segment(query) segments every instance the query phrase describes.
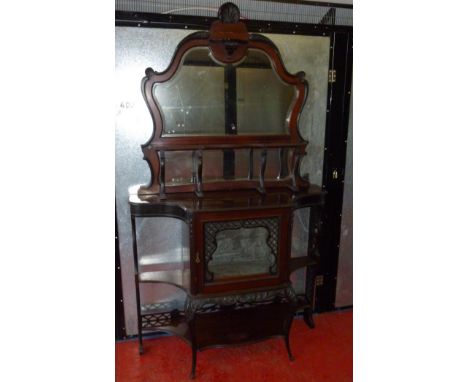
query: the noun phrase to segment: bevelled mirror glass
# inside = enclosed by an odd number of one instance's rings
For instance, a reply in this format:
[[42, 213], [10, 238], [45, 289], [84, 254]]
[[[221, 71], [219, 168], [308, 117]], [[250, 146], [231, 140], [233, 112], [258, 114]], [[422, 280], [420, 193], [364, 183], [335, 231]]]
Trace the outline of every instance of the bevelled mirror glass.
[[154, 86], [153, 93], [163, 117], [163, 136], [220, 135], [232, 134], [247, 135], [280, 135], [289, 134], [288, 124], [290, 111], [296, 96], [295, 87], [283, 82], [276, 73], [269, 58], [262, 50], [249, 49], [245, 59], [235, 65], [220, 65], [213, 60], [208, 47], [197, 47], [189, 50], [184, 56], [176, 75], [168, 81]]
[[154, 88], [154, 96], [162, 113], [163, 121], [163, 136], [182, 135], [217, 135], [224, 134], [225, 119], [224, 102], [224, 68], [214, 63], [209, 56], [209, 48], [192, 48], [186, 53], [176, 74], [172, 79], [164, 83], [156, 84]]

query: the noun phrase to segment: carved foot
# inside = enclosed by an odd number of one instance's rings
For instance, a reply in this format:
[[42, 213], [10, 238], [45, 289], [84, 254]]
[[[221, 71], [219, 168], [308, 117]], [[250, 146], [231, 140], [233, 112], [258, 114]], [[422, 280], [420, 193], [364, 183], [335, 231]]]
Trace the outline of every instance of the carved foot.
[[303, 314], [304, 321], [307, 325], [308, 327], [312, 329], [315, 328], [315, 324], [313, 319], [312, 310], [311, 308], [305, 308]]
[[290, 361], [294, 361], [295, 359], [293, 355], [292, 354], [289, 342], [289, 336], [286, 336], [285, 339], [285, 343], [288, 354], [289, 359]]
[[195, 377], [196, 364], [197, 350], [192, 348], [192, 367], [190, 375], [190, 379], [194, 379]]

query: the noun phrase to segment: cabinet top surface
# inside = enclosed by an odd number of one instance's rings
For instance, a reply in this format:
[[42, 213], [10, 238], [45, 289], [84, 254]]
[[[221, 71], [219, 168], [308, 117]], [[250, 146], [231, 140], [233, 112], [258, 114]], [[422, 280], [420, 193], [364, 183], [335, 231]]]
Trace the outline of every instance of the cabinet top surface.
[[168, 194], [164, 199], [157, 195], [140, 195], [130, 192], [129, 201], [132, 215], [137, 216], [170, 216], [184, 219], [194, 213], [207, 212], [218, 212], [260, 209], [287, 208], [292, 209], [306, 207], [323, 203], [325, 194], [321, 187], [317, 185], [310, 184], [308, 189], [298, 192], [294, 192], [288, 188], [274, 190], [263, 195], [254, 190], [218, 191], [206, 192], [203, 197], [198, 197], [192, 193], [178, 193]]

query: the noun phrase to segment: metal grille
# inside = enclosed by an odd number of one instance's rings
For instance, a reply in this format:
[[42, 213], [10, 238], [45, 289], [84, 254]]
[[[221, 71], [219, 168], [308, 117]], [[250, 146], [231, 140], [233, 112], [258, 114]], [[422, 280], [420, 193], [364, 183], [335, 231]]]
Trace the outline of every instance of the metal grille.
[[243, 293], [235, 295], [229, 295], [213, 297], [204, 297], [188, 296], [185, 307], [185, 317], [191, 319], [195, 313], [210, 313], [225, 310], [234, 309], [232, 310], [244, 309], [262, 305], [266, 305], [274, 303], [294, 303], [295, 306], [299, 301], [294, 289], [290, 286], [275, 289], [257, 292]]
[[142, 322], [142, 330], [150, 330], [154, 328], [171, 325], [178, 320], [183, 320], [185, 314], [179, 309], [183, 309], [183, 305], [179, 306], [173, 302], [163, 302], [159, 303], [147, 304], [141, 306]]
[[[332, 18], [334, 25], [348, 26], [352, 26], [352, 10], [349, 6], [334, 4], [331, 6], [324, 2], [324, 5], [308, 4], [303, 1], [289, 1], [285, 2], [275, 1], [268, 1], [234, 0], [235, 4], [241, 9], [241, 18], [253, 20], [275, 21], [297, 23], [317, 24], [324, 23], [329, 24]], [[153, 13], [163, 14], [184, 15], [210, 17], [215, 17], [219, 8], [227, 0], [180, 0], [172, 1], [142, 0], [116, 0], [116, 10], [119, 11]], [[331, 19], [329, 15], [333, 15]]]

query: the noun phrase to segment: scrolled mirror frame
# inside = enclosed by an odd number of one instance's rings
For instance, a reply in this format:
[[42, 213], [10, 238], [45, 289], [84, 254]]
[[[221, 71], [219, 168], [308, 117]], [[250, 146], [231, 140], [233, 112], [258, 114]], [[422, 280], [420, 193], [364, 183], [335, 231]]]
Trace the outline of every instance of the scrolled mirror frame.
[[[170, 150], [185, 150], [198, 151], [206, 149], [267, 148], [289, 148], [293, 150], [293, 157], [290, 165], [292, 174], [289, 180], [280, 180], [266, 184], [266, 188], [287, 187], [295, 191], [309, 187], [309, 183], [299, 175], [300, 162], [306, 153], [305, 149], [308, 143], [299, 133], [298, 122], [308, 94], [308, 84], [302, 71], [295, 74], [289, 73], [285, 67], [278, 49], [272, 41], [261, 35], [248, 33], [246, 25], [236, 15], [238, 9], [233, 3], [227, 3], [220, 8], [219, 15], [220, 19], [213, 22], [209, 32], [194, 32], [180, 42], [167, 69], [162, 72], [156, 72], [151, 68], [147, 68], [141, 83], [142, 94], [152, 117], [153, 125], [152, 134], [148, 141], [141, 146], [144, 156], [151, 170], [151, 180], [149, 185], [140, 187], [138, 194], [143, 195], [159, 194], [163, 199], [166, 192], [195, 192], [199, 197], [203, 196], [202, 186], [197, 179], [197, 184], [177, 185], [171, 187], [164, 183], [164, 152]], [[185, 55], [191, 48], [207, 47], [214, 60], [225, 65], [238, 63], [245, 58], [249, 49], [260, 50], [268, 56], [277, 75], [284, 83], [294, 86], [296, 90], [296, 96], [289, 113], [288, 128], [289, 134], [265, 135], [186, 136], [163, 136], [163, 114], [154, 97], [154, 86], [169, 81], [174, 77], [183, 61]], [[252, 188], [252, 181], [238, 181], [233, 184], [226, 182], [222, 185], [209, 185], [209, 189], [238, 188]], [[264, 179], [261, 180], [260, 192], [265, 192]]]

